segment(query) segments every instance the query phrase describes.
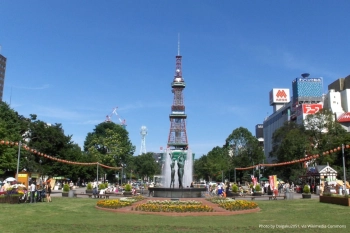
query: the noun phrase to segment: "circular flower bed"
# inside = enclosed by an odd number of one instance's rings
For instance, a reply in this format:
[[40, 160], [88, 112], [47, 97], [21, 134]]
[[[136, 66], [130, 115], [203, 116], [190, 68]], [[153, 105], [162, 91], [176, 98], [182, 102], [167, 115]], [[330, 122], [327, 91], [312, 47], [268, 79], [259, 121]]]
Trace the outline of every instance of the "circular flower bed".
[[213, 208], [206, 205], [204, 205], [200, 202], [196, 201], [148, 201], [147, 203], [141, 204], [136, 206], [135, 209], [136, 211], [155, 212], [212, 212]]
[[220, 205], [218, 206], [227, 210], [234, 211], [243, 210], [254, 209], [258, 207], [257, 203], [251, 201], [241, 200], [235, 200], [226, 198], [218, 197], [214, 197], [212, 198], [208, 198], [207, 200], [217, 204]]
[[101, 200], [97, 202], [97, 206], [100, 207], [105, 208], [116, 209], [128, 206], [130, 206], [134, 203], [138, 201], [140, 201], [144, 199], [142, 196], [137, 196], [133, 197], [123, 198], [111, 200]]

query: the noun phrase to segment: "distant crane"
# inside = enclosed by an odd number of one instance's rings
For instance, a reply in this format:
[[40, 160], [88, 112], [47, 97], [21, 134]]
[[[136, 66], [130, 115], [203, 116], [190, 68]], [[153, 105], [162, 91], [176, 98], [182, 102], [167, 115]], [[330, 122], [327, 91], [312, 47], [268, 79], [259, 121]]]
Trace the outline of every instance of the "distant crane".
[[112, 118], [113, 114], [117, 116], [118, 119], [121, 126], [125, 129], [127, 125], [126, 122], [125, 118], [123, 121], [120, 117], [117, 112], [117, 108], [119, 107], [115, 107], [110, 115], [107, 115], [106, 118], [105, 122], [112, 122]]
[[141, 126], [140, 135], [141, 133], [141, 142], [140, 155], [143, 154], [147, 153], [146, 150], [146, 140], [145, 140], [147, 133], [147, 127], [145, 126]]

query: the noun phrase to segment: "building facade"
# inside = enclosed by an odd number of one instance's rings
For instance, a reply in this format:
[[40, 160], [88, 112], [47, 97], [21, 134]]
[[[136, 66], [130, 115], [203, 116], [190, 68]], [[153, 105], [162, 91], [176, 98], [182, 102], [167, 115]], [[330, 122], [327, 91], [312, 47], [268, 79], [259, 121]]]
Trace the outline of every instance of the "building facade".
[[274, 157], [269, 154], [272, 150], [272, 137], [275, 131], [284, 125], [287, 121], [294, 121], [298, 124], [302, 124], [307, 115], [316, 113], [323, 108], [324, 95], [323, 94], [323, 82], [322, 78], [309, 78], [309, 74], [306, 73], [301, 75], [302, 77], [294, 79], [292, 82], [292, 91], [293, 95], [292, 97], [288, 88], [273, 88], [270, 92], [270, 104], [273, 108], [273, 113], [265, 119], [263, 124], [264, 146], [264, 153], [268, 163], [273, 162]]
[[6, 59], [7, 61], [6, 57], [5, 57], [0, 54], [0, 101], [4, 100], [3, 99], [4, 87], [5, 79], [6, 63]]

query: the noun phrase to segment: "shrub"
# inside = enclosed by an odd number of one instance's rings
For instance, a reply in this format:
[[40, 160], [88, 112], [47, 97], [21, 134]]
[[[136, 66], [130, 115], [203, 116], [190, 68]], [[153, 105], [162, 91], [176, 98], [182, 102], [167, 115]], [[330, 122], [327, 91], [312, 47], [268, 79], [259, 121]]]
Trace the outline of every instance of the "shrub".
[[70, 188], [68, 184], [64, 184], [63, 188], [63, 192], [69, 192]]
[[92, 189], [92, 184], [90, 183], [88, 183], [87, 188], [87, 190], [92, 190], [93, 188]]
[[308, 185], [304, 185], [303, 192], [303, 193], [307, 194], [310, 193], [310, 189]]
[[259, 192], [262, 191], [260, 184], [256, 184], [255, 189], [255, 191]]
[[237, 193], [239, 189], [237, 185], [235, 184], [233, 184], [232, 187], [232, 192]]
[[126, 184], [124, 188], [125, 191], [130, 192], [132, 190], [132, 186], [130, 184]]
[[104, 189], [106, 188], [104, 183], [100, 183], [102, 184], [99, 184], [99, 190]]

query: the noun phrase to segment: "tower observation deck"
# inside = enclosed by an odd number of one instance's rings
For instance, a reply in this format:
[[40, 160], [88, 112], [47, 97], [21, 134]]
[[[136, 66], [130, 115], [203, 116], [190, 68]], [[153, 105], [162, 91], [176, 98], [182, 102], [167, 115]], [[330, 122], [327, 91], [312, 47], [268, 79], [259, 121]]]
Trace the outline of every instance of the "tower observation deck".
[[185, 83], [182, 74], [182, 57], [179, 53], [176, 57], [176, 62], [175, 75], [172, 83], [171, 84], [172, 89], [172, 93], [174, 93], [173, 103], [171, 107], [171, 114], [169, 115], [170, 121], [170, 129], [167, 146], [171, 149], [180, 149], [187, 150], [188, 146], [187, 136], [186, 129], [186, 120], [187, 116], [185, 113], [185, 108], [183, 95], [183, 91], [185, 87]]

